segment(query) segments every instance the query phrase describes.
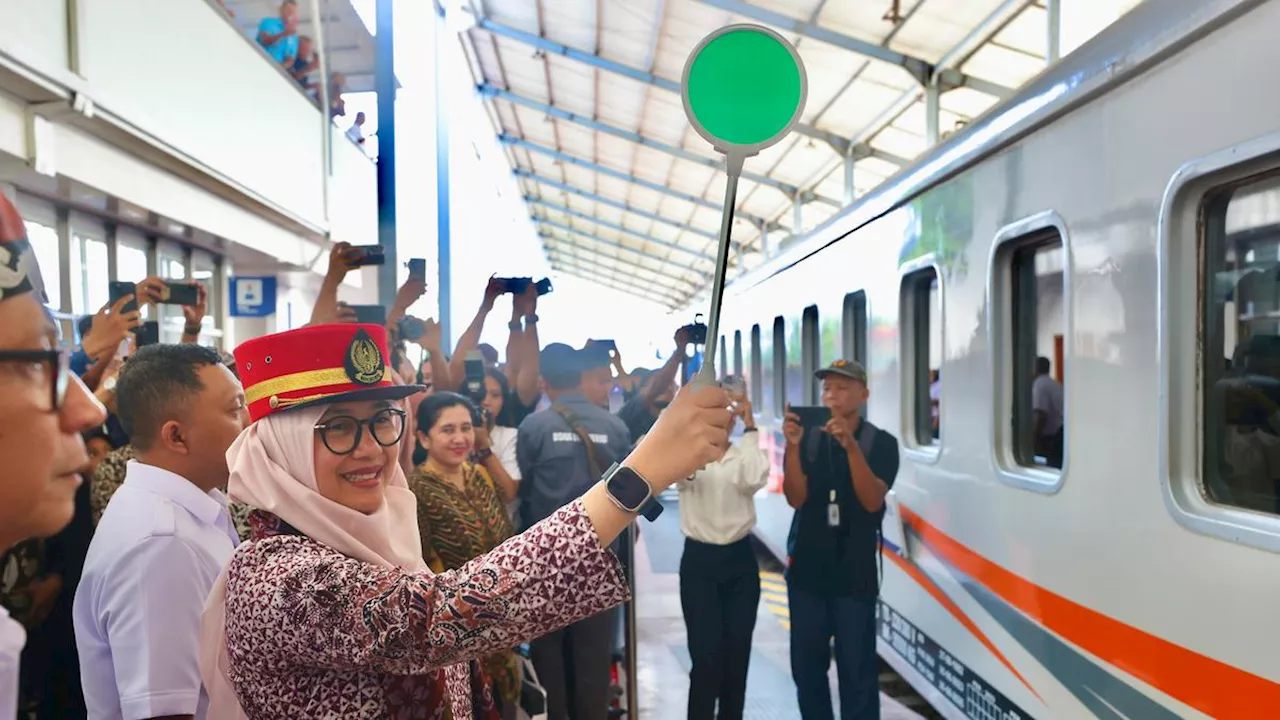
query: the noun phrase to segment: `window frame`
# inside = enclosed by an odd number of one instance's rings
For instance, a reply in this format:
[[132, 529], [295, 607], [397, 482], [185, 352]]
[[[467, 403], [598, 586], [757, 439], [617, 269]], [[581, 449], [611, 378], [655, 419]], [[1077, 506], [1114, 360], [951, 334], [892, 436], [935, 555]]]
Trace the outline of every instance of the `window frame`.
[[772, 366], [769, 370], [773, 377], [773, 395], [770, 406], [775, 418], [785, 418], [786, 398], [786, 322], [784, 317], [780, 315], [774, 318], [771, 324], [772, 348]]
[[[1206, 268], [1205, 209], [1212, 195], [1232, 186], [1238, 187], [1280, 173], [1280, 133], [1274, 133], [1188, 161], [1175, 172], [1165, 187], [1157, 227], [1158, 389], [1156, 401], [1158, 424], [1158, 469], [1165, 507], [1178, 524], [1191, 531], [1237, 544], [1280, 553], [1280, 515], [1270, 515], [1211, 501], [1202, 489], [1205, 425], [1204, 379], [1206, 373], [1199, 340], [1206, 321], [1206, 300], [1201, 289], [1194, 293], [1179, 292], [1179, 288], [1198, 287]], [[1192, 332], [1186, 331], [1186, 318], [1195, 318]]]
[[[939, 365], [939, 371], [945, 363], [946, 297], [945, 283], [935, 255], [931, 253], [899, 267], [899, 356], [902, 360], [900, 367], [900, 433], [904, 455], [919, 463], [934, 464], [938, 462], [945, 444], [944, 420], [945, 398], [940, 398], [939, 435], [936, 442], [925, 446], [917, 438], [919, 391], [918, 356], [915, 351], [919, 343], [915, 286], [921, 280], [917, 277], [931, 270], [938, 282], [939, 321], [942, 345], [942, 358]], [[926, 382], [923, 407], [928, 407], [928, 391]], [[927, 360], [924, 376], [927, 380], [929, 370]], [[923, 310], [927, 319], [928, 307]], [[928, 340], [926, 336], [926, 355]]]
[[867, 357], [868, 352], [870, 316], [866, 290], [857, 290], [845, 294], [842, 303], [842, 348], [846, 358], [857, 361], [869, 372]]
[[733, 374], [735, 377], [742, 378], [743, 374], [743, 363], [742, 330], [735, 330], [733, 336], [733, 356], [732, 360]]
[[[1063, 252], [1063, 333], [1067, 345], [1062, 365], [1064, 395], [1063, 404], [1064, 423], [1069, 423], [1071, 416], [1070, 380], [1072, 367], [1070, 345], [1074, 327], [1071, 274], [1073, 256], [1066, 222], [1057, 212], [1049, 210], [1026, 217], [1004, 226], [997, 232], [991, 247], [987, 269], [986, 304], [987, 348], [992, 374], [990, 453], [993, 471], [1001, 482], [1012, 487], [1047, 495], [1057, 494], [1068, 476], [1070, 455], [1064, 439], [1063, 465], [1061, 469], [1023, 465], [1017, 459], [1016, 436], [1012, 427], [1014, 416], [1012, 404], [1015, 400], [1015, 379], [1028, 370], [1017, 369], [1013, 337], [1016, 323], [1012, 270], [1013, 257], [1020, 248], [1039, 246], [1052, 233], [1056, 233]], [[1065, 424], [1064, 438], [1070, 435], [1069, 426]]]
[[751, 371], [749, 381], [752, 401], [763, 411], [772, 407], [764, 404], [763, 391], [763, 365], [761, 342], [761, 325], [757, 323], [752, 325], [749, 334], [750, 345], [749, 349], [751, 361], [750, 365]]
[[821, 393], [818, 380], [814, 377], [818, 367], [821, 349], [820, 324], [820, 316], [817, 304], [804, 307], [801, 316], [801, 369], [803, 382], [801, 395], [803, 403], [810, 406], [819, 404]]

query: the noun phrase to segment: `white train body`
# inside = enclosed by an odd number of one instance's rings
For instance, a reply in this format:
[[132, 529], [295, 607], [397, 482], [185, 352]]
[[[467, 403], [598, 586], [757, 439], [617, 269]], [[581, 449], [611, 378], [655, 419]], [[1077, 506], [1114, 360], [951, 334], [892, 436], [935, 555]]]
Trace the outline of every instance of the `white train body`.
[[[900, 438], [903, 458], [885, 522], [880, 653], [947, 717], [1002, 718], [1280, 717], [1280, 515], [1211, 498], [1205, 466], [1208, 412], [1203, 390], [1239, 338], [1243, 313], [1261, 317], [1280, 283], [1273, 272], [1248, 297], [1217, 293], [1207, 234], [1224, 222], [1232, 238], [1280, 229], [1280, 178], [1280, 1], [1150, 0], [1011, 98], [819, 230], [816, 238], [729, 286], [721, 330], [729, 369], [738, 355], [755, 393], [766, 442], [780, 443], [772, 385], [787, 385], [779, 397], [795, 404], [817, 404], [806, 378], [835, 355], [861, 355], [870, 373], [868, 419]], [[1058, 328], [1065, 389], [1065, 468], [1060, 472], [1019, 460], [1011, 425], [1021, 353], [1012, 342], [1020, 313], [1010, 260], [1025, 238], [1051, 238], [1060, 236], [1060, 280], [1038, 286], [1036, 351], [1044, 356]], [[917, 429], [928, 369], [941, 370], [940, 439], [931, 446]], [[940, 311], [924, 312], [915, 281], [933, 267], [940, 281]], [[1225, 189], [1254, 176], [1265, 178], [1235, 195], [1225, 221], [1209, 205]], [[770, 363], [774, 322], [780, 323], [792, 362]], [[942, 329], [926, 342], [923, 327]]]

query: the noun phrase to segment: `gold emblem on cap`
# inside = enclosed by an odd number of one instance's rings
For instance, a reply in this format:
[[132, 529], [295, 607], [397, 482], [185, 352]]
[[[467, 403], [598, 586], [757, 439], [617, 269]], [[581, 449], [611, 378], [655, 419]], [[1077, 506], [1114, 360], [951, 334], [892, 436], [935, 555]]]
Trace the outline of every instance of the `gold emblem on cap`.
[[367, 332], [362, 329], [356, 331], [348, 348], [346, 361], [344, 364], [347, 376], [355, 383], [362, 385], [375, 385], [382, 381], [384, 373], [385, 364], [378, 346]]

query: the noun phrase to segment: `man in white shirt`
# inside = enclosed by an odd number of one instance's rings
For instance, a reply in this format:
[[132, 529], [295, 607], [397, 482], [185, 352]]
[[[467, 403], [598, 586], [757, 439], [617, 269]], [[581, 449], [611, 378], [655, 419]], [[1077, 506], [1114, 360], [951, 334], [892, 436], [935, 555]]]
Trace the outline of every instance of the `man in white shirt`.
[[92, 540], [72, 609], [86, 705], [91, 719], [132, 720], [166, 717], [204, 718], [208, 707], [198, 668], [198, 633], [204, 602], [223, 566], [228, 562], [238, 542], [222, 491], [228, 476], [225, 453], [247, 422], [244, 390], [213, 349], [191, 344], [146, 346], [133, 355], [122, 370], [116, 388], [119, 415], [138, 457], [128, 463], [126, 479], [109, 503]]
[[[0, 475], [0, 555], [27, 538], [55, 535], [72, 520], [76, 490], [81, 481], [79, 471], [89, 461], [81, 433], [105, 422], [105, 411], [69, 367], [69, 349], [60, 346], [59, 331], [47, 309], [41, 305], [39, 276], [28, 277], [31, 256], [24, 223], [6, 196], [0, 191], [0, 453], [5, 459]], [[19, 659], [27, 637], [22, 626], [0, 607], [0, 720], [15, 718], [18, 710]]]
[[1051, 365], [1049, 358], [1041, 356], [1037, 358], [1035, 368], [1036, 376], [1032, 386], [1032, 407], [1034, 415], [1034, 433], [1036, 453], [1045, 457], [1048, 466], [1061, 469], [1063, 462], [1064, 442], [1063, 387], [1050, 375]]

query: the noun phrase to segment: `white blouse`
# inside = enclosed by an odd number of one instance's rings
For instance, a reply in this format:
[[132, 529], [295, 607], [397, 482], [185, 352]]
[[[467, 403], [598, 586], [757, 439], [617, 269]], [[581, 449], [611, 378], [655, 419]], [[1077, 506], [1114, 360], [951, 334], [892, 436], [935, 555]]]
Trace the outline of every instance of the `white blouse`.
[[[517, 460], [517, 440], [518, 432], [516, 428], [500, 426], [496, 426], [490, 430], [491, 451], [499, 460], [510, 477], [518, 483], [521, 479], [521, 475]], [[518, 527], [518, 514], [520, 501], [518, 497], [503, 505], [514, 524]]]
[[20, 656], [26, 640], [25, 630], [21, 624], [10, 616], [4, 608], [0, 606], [0, 719], [7, 720], [17, 717], [19, 685]]
[[758, 431], [745, 432], [739, 441], [730, 446], [722, 460], [698, 471], [692, 478], [679, 482], [679, 512], [682, 532], [691, 540], [716, 545], [728, 545], [743, 539], [754, 527], [757, 521], [753, 495], [767, 484], [769, 464], [766, 452], [759, 446]]

